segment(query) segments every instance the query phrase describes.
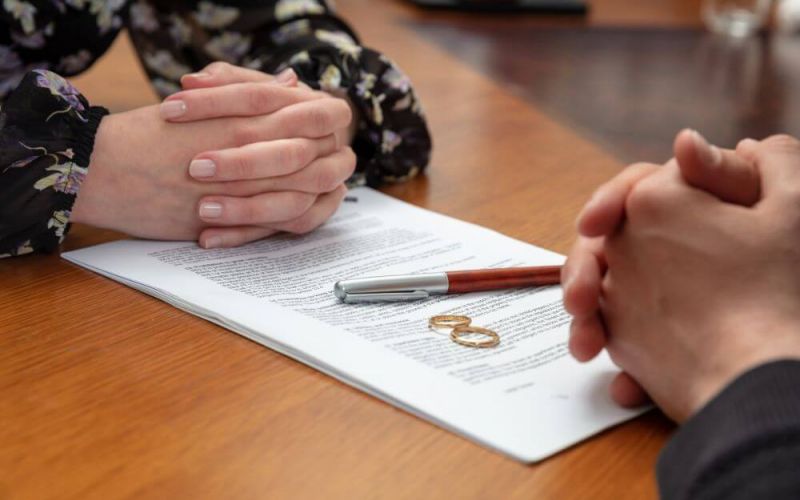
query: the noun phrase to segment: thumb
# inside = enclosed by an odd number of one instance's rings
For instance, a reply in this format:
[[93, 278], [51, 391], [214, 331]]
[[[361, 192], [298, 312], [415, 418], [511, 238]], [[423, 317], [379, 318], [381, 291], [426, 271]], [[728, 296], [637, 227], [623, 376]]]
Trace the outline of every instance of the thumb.
[[685, 129], [677, 135], [674, 145], [674, 154], [684, 178], [689, 185], [707, 192], [726, 202], [747, 206], [752, 206], [760, 199], [761, 179], [756, 166], [733, 151], [721, 149], [709, 144], [705, 138], [694, 130]]

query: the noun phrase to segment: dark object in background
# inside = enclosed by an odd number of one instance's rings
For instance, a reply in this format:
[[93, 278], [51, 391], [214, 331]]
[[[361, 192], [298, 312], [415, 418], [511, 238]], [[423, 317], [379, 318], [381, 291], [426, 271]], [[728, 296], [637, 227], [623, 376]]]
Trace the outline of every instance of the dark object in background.
[[586, 14], [588, 7], [585, 0], [410, 0], [415, 4], [422, 7], [444, 9], [489, 12], [521, 12]]
[[529, 100], [540, 110], [601, 145], [626, 164], [651, 158], [665, 161], [673, 156], [671, 141], [664, 141], [686, 126], [701, 130], [712, 143], [733, 148], [742, 137], [763, 138], [780, 132], [800, 136], [800, 100], [796, 97], [800, 82], [800, 36], [765, 36], [736, 40], [715, 36], [698, 27], [672, 29], [663, 27], [587, 27], [565, 24], [532, 29], [533, 22], [520, 22], [517, 15], [487, 23], [484, 16], [418, 16], [411, 25], [417, 34], [441, 47], [504, 87]]

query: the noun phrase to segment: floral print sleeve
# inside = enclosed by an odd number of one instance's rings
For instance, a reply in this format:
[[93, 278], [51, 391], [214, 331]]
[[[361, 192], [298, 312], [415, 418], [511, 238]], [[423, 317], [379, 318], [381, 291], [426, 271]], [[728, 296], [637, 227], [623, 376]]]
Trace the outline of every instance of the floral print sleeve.
[[154, 87], [163, 97], [180, 89], [179, 77], [219, 60], [274, 74], [291, 66], [309, 86], [349, 98], [358, 113], [358, 129], [353, 145], [359, 161], [350, 185], [372, 185], [405, 180], [421, 172], [429, 161], [431, 141], [421, 108], [408, 78], [385, 56], [361, 45], [350, 27], [335, 15], [329, 3], [323, 0], [246, 0], [219, 2], [188, 0], [0, 0], [0, 226], [0, 257], [55, 249], [68, 230], [71, 207], [88, 167], [96, 131], [106, 109], [92, 106], [60, 76], [81, 73], [105, 52], [121, 29], [127, 28]]
[[77, 74], [89, 67], [110, 45], [124, 24], [126, 2], [119, 0], [106, 1], [92, 0], [39, 0], [35, 1], [3, 0], [0, 6], [0, 99], [4, 97], [17, 86], [27, 72], [34, 69], [47, 69], [65, 76]]
[[307, 85], [349, 98], [357, 111], [359, 123], [353, 147], [358, 157], [357, 172], [351, 180], [352, 185], [368, 184], [372, 186], [409, 179], [423, 170], [429, 161], [431, 141], [421, 108], [407, 76], [384, 55], [363, 46], [348, 25], [334, 14], [328, 2], [321, 0], [287, 0], [252, 2], [241, 1], [184, 3], [182, 8], [176, 8], [176, 3], [140, 0], [132, 4], [130, 19], [132, 39], [155, 87], [164, 95], [178, 91], [180, 76], [218, 60], [275, 74], [291, 65]]
[[80, 185], [86, 174], [97, 127], [107, 110], [99, 107], [90, 107], [87, 101], [65, 80], [57, 74], [43, 70], [33, 70], [26, 75], [15, 91], [10, 94], [0, 108], [0, 257], [25, 254], [35, 250], [52, 251], [62, 240], [68, 228], [70, 212]]
[[71, 0], [41, 0], [35, 1], [3, 0], [0, 4], [0, 257], [54, 250], [63, 239], [69, 227], [70, 212], [82, 180], [86, 174], [97, 128], [106, 109], [92, 106], [60, 75], [72, 75], [83, 71], [106, 50], [124, 24], [125, 1]]

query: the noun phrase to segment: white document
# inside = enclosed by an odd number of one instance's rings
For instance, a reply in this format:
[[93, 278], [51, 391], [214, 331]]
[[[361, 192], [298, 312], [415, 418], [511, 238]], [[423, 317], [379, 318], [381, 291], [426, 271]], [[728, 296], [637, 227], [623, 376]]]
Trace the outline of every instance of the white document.
[[[65, 259], [135, 288], [216, 323], [434, 423], [525, 462], [538, 461], [600, 431], [641, 413], [620, 409], [607, 396], [607, 385], [616, 370], [605, 356], [583, 366], [567, 355], [568, 317], [562, 307], [560, 286], [443, 296], [412, 303], [344, 304], [334, 297], [333, 284], [338, 280], [355, 277], [512, 266], [560, 264], [564, 257], [483, 228], [415, 207], [367, 188], [350, 191], [357, 201], [344, 203], [333, 218], [315, 232], [302, 236], [282, 235], [234, 249], [205, 250], [186, 242], [118, 241], [63, 254]], [[465, 314], [473, 317], [473, 324], [495, 330], [502, 337], [499, 347], [476, 350], [453, 343], [448, 336], [428, 329], [428, 318], [440, 314]]]

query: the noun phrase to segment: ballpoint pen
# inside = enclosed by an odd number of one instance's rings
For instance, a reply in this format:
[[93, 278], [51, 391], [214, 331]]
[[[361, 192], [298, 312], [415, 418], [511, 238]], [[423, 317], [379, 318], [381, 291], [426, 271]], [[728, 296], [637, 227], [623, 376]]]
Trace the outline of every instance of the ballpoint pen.
[[334, 295], [345, 303], [397, 301], [410, 301], [428, 298], [432, 295], [461, 293], [522, 287], [554, 285], [560, 283], [561, 266], [543, 266], [541, 267], [526, 267], [485, 269], [391, 276], [369, 277], [337, 281], [334, 286]]

